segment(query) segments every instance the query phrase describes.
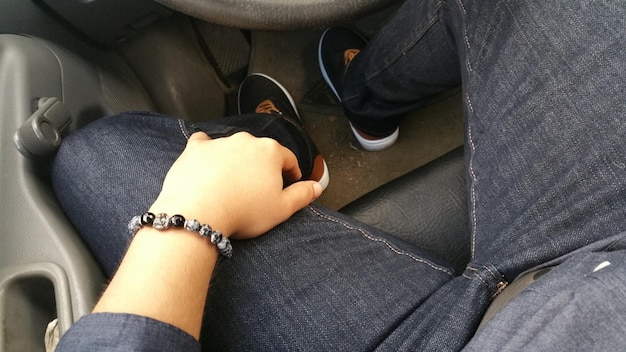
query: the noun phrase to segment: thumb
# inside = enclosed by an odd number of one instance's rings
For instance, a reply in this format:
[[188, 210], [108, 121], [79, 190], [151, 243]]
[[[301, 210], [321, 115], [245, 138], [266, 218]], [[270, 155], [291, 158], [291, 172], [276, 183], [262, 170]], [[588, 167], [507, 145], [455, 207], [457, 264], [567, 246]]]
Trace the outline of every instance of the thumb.
[[191, 141], [197, 141], [208, 140], [212, 139], [205, 133], [201, 131], [200, 131], [193, 133], [189, 138], [188, 140]]
[[290, 212], [289, 216], [308, 205], [316, 199], [322, 194], [322, 186], [317, 182], [308, 180], [306, 181], [301, 181], [293, 183], [284, 189], [282, 195], [282, 199], [286, 209], [285, 210]]

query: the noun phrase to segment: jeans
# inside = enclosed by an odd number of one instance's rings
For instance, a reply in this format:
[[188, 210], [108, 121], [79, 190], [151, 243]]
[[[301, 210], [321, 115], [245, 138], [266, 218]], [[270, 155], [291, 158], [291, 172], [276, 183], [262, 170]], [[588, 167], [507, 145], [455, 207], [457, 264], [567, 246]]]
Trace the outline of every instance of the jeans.
[[[463, 273], [456, 273], [450, 265], [411, 244], [314, 204], [258, 239], [234, 242], [234, 258], [219, 262], [209, 293], [201, 342], [210, 350], [424, 350], [453, 351], [462, 350], [622, 350], [626, 344], [626, 173], [626, 116], [624, 104], [626, 73], [626, 4], [622, 1], [510, 1], [408, 0], [389, 23], [353, 61], [346, 75], [343, 103], [350, 120], [377, 132], [396, 129], [403, 113], [419, 106], [432, 96], [462, 83], [466, 126], [465, 141], [472, 259]], [[144, 212], [158, 194], [165, 172], [182, 149], [192, 127], [176, 120], [154, 116], [121, 116], [105, 119], [74, 134], [64, 143], [55, 162], [53, 180], [60, 203], [108, 274], [112, 274], [129, 241], [125, 225], [131, 216]], [[523, 272], [549, 266], [554, 268], [509, 303], [477, 333], [478, 324], [494, 296]], [[222, 134], [227, 123], [197, 125], [210, 134]]]
[[219, 121], [195, 125], [185, 121], [147, 112], [129, 112], [120, 115], [104, 118], [82, 129], [65, 140], [57, 156], [53, 174], [53, 184], [57, 197], [108, 276], [113, 274], [126, 249], [122, 244], [128, 241], [127, 235], [118, 224], [109, 224], [110, 219], [132, 218], [139, 209], [146, 209], [155, 201], [167, 172], [174, 161], [183, 150], [190, 135], [200, 129], [213, 138], [228, 136], [243, 130], [259, 137], [273, 137], [296, 154], [303, 176], [311, 173], [317, 151], [307, 134], [298, 132], [299, 128], [279, 117], [265, 114], [259, 115], [253, 114], [219, 119]]

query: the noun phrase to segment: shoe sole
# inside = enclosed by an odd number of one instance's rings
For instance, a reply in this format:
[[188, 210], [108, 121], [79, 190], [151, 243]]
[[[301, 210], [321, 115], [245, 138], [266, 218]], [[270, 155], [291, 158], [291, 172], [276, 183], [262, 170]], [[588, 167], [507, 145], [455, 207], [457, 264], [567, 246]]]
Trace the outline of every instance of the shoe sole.
[[399, 134], [399, 127], [390, 135], [386, 137], [378, 139], [372, 140], [366, 139], [361, 136], [350, 122], [350, 126], [354, 135], [358, 141], [365, 150], [373, 152], [380, 151], [384, 150], [394, 145], [398, 138]]
[[[314, 167], [311, 175], [309, 180], [313, 180], [318, 182], [321, 186], [323, 191], [327, 188], [329, 184], [329, 174], [328, 167], [324, 158], [319, 153], [314, 161]], [[321, 167], [322, 171], [320, 175], [319, 172], [315, 172]]]
[[321, 179], [317, 182], [321, 185], [323, 192], [328, 187], [330, 179], [329, 176], [328, 166], [327, 165], [325, 159], [323, 159], [324, 168], [324, 172]]
[[327, 84], [331, 89], [340, 103], [342, 101], [338, 93], [329, 77], [324, 65], [323, 66], [322, 53], [322, 44], [326, 35], [332, 28], [327, 28], [323, 33], [318, 44], [318, 61], [320, 69], [321, 72], [323, 77]]

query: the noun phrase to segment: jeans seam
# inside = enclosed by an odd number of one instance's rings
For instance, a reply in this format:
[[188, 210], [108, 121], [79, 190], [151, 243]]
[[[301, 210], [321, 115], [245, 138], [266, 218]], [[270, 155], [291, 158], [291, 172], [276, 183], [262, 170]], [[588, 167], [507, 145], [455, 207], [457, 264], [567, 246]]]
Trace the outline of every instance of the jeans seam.
[[506, 281], [503, 275], [498, 272], [499, 276], [488, 266], [483, 266], [486, 271], [491, 275], [494, 280], [499, 281]]
[[461, 275], [464, 277], [471, 280], [471, 279], [476, 278], [480, 281], [487, 287], [489, 287], [488, 283], [485, 280], [481, 275], [480, 277], [478, 270], [474, 268], [468, 267], [467, 266], [467, 270], [469, 270], [473, 272], [471, 276], [464, 273]]
[[[487, 276], [483, 277], [483, 273], [477, 268], [468, 265], [466, 268], [466, 272], [463, 273], [462, 276], [469, 279], [477, 278], [484, 285], [489, 289], [492, 294], [492, 299], [501, 293], [509, 284], [505, 277], [494, 268], [497, 271], [492, 270], [488, 265], [482, 265], [480, 268], [484, 269], [484, 274], [488, 274], [493, 279], [494, 283], [493, 286], [489, 284]], [[467, 271], [471, 271], [472, 272], [471, 276], [466, 273]]]
[[178, 119], [178, 123], [179, 129], [181, 133], [184, 137], [184, 138], [188, 140], [190, 137], [189, 133], [188, 132], [185, 127], [184, 122], [182, 119]]
[[611, 251], [619, 244], [625, 239], [626, 239], [626, 235], [625, 235], [620, 238], [607, 245], [604, 251]]
[[336, 218], [323, 214], [312, 207], [310, 205], [308, 208], [314, 212], [317, 216], [340, 225], [350, 230], [354, 230], [360, 233], [362, 237], [370, 241], [384, 244], [388, 248], [393, 252], [399, 255], [405, 256], [419, 263], [425, 264], [433, 269], [443, 272], [450, 276], [454, 276], [453, 272], [443, 267], [437, 265], [427, 260], [418, 257], [410, 253], [401, 250], [397, 248], [390, 243], [386, 239], [377, 238], [369, 234], [365, 230], [350, 225]]
[[[365, 78], [364, 83], [366, 83], [378, 76], [401, 57], [412, 47], [416, 45], [430, 28], [437, 22], [439, 21], [439, 16], [435, 15], [429, 22], [427, 22], [423, 30], [418, 33], [415, 40], [412, 41], [407, 45], [401, 48], [403, 49], [395, 53], [392, 60], [381, 68]], [[437, 5], [437, 11], [438, 13], [442, 6], [442, 1], [438, 1], [436, 7]], [[353, 97], [348, 97], [344, 99], [349, 99]]]
[[463, 15], [467, 14], [466, 13], [466, 10], [463, 3], [463, 0], [458, 0], [458, 3]]
[[[478, 180], [476, 174], [473, 161], [476, 150], [476, 143], [474, 140], [473, 132], [470, 124], [468, 121], [467, 128], [467, 133], [468, 143], [470, 147], [469, 153], [468, 168], [470, 179], [470, 214], [471, 228], [471, 258], [475, 258], [476, 244], [477, 221], [476, 210], [476, 184]], [[471, 48], [469, 39], [465, 25], [463, 25], [463, 40], [466, 47], [465, 59], [465, 63], [467, 71], [467, 75], [471, 74], [473, 71], [468, 54]], [[468, 114], [475, 114], [472, 102], [470, 96], [466, 93], [464, 96], [466, 104], [468, 110]], [[458, 3], [464, 17], [467, 13], [462, 0], [457, 0]], [[470, 120], [468, 115], [467, 121]]]
[[[473, 139], [472, 127], [468, 126], [468, 143], [470, 147], [470, 154], [468, 163], [468, 167], [470, 178], [470, 202], [471, 212], [470, 221], [472, 222], [471, 231], [471, 258], [474, 258], [475, 254], [476, 238], [477, 226], [476, 203], [476, 188], [477, 178], [476, 173], [474, 167], [473, 160], [475, 153], [476, 149], [476, 145]], [[469, 106], [471, 104], [468, 96], [467, 100]]]

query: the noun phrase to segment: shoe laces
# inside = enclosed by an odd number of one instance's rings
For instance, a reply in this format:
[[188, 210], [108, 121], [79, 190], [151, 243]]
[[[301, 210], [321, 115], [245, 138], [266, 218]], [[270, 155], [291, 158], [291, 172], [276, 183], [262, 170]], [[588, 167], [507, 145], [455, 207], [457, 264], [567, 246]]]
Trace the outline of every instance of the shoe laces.
[[347, 68], [352, 61], [360, 51], [359, 49], [348, 49], [344, 51], [344, 66], [347, 70]]
[[281, 112], [274, 104], [271, 100], [268, 99], [263, 101], [259, 104], [255, 110], [256, 113], [260, 113], [267, 114], [275, 113], [282, 114]]

